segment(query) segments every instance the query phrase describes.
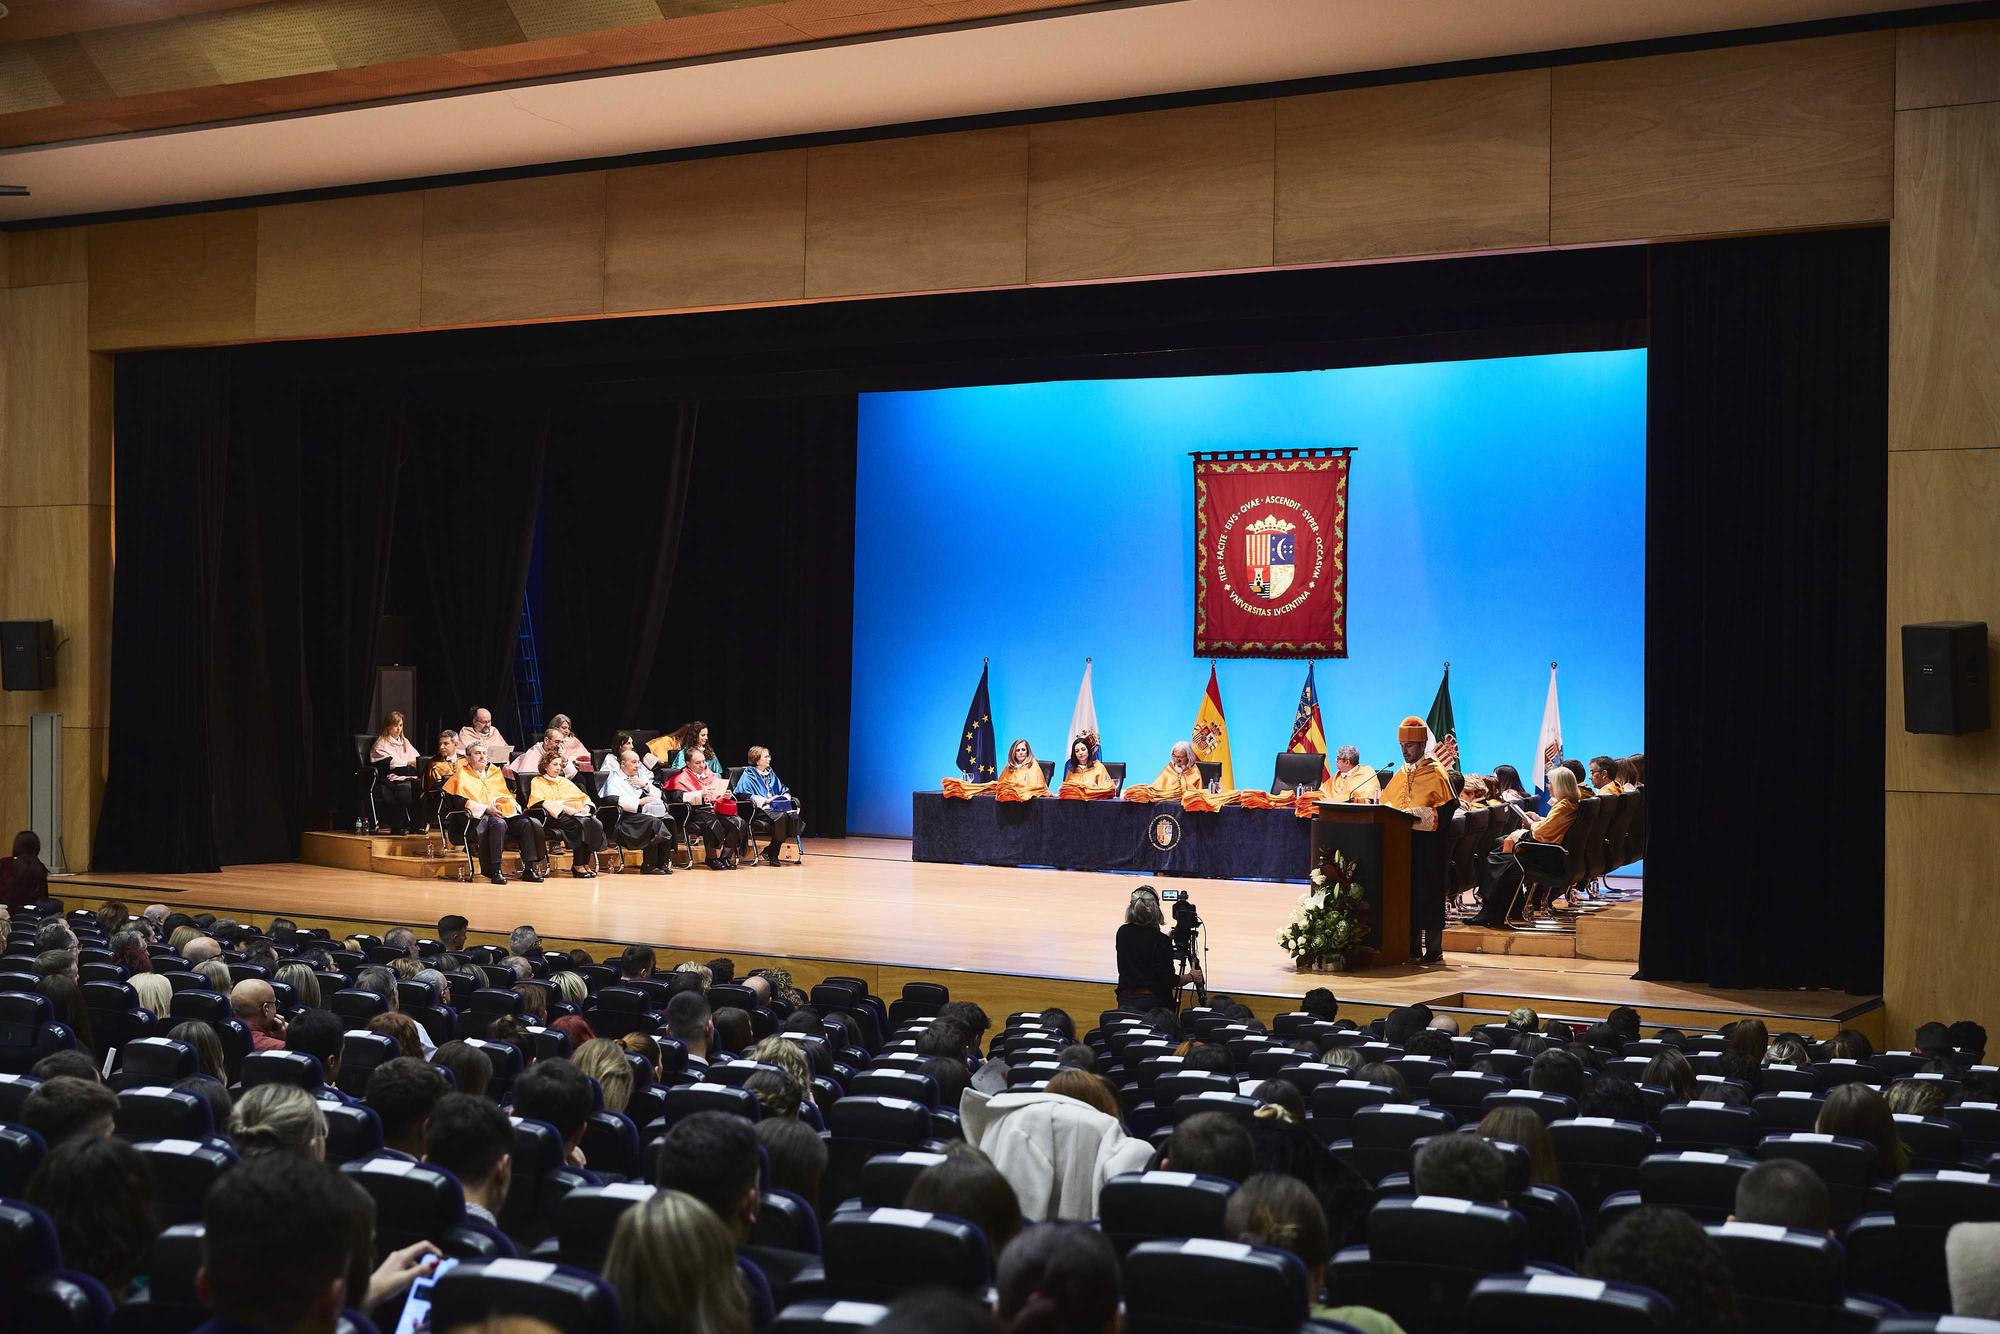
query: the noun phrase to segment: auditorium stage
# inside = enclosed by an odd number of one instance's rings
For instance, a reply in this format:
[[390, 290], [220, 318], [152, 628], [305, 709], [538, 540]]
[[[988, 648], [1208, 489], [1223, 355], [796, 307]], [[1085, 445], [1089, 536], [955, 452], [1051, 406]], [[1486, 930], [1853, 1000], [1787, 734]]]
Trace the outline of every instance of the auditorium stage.
[[[73, 905], [120, 897], [135, 911], [151, 901], [265, 923], [275, 914], [348, 931], [408, 924], [427, 929], [448, 912], [467, 916], [475, 944], [530, 922], [551, 946], [580, 944], [599, 954], [607, 943], [646, 942], [663, 948], [663, 961], [731, 955], [743, 966], [784, 965], [803, 986], [831, 973], [866, 977], [876, 993], [894, 996], [908, 979], [933, 977], [997, 1014], [1058, 1003], [1081, 1017], [1109, 1007], [1116, 972], [1113, 937], [1136, 877], [1117, 874], [914, 863], [907, 840], [807, 840], [803, 865], [720, 872], [689, 868], [669, 877], [602, 874], [588, 881], [558, 875], [539, 885], [431, 880], [292, 863], [234, 866], [213, 875], [82, 874], [55, 878], [52, 891]], [[1524, 1003], [1555, 1017], [1594, 1017], [1621, 1003], [1638, 1007], [1649, 1023], [1706, 1029], [1748, 1014], [1762, 1017], [1774, 1027], [1822, 1035], [1852, 1026], [1883, 1042], [1881, 998], [1836, 992], [1732, 990], [1634, 980], [1628, 959], [1448, 951], [1442, 966], [1398, 964], [1352, 973], [1302, 974], [1274, 942], [1295, 907], [1299, 886], [1177, 877], [1171, 883], [1192, 896], [1208, 926], [1210, 983], [1268, 1017], [1316, 985], [1333, 989], [1345, 1014], [1363, 1020], [1415, 1000], [1484, 1017]]]

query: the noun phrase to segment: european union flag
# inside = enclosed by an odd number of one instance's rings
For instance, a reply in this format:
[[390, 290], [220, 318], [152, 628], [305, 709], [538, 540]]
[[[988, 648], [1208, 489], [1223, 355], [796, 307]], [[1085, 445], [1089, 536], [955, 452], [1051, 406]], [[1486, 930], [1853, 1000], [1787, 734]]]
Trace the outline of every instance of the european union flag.
[[997, 777], [996, 756], [988, 688], [988, 668], [984, 665], [962, 729], [956, 764], [957, 770], [974, 781], [987, 781]]

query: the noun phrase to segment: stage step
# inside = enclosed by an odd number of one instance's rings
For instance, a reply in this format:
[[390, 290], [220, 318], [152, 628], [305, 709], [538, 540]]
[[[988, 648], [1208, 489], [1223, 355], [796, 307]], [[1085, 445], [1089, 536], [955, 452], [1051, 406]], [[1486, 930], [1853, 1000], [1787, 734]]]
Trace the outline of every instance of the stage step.
[[1638, 962], [1639, 948], [1640, 899], [1633, 899], [1583, 910], [1574, 916], [1559, 916], [1554, 923], [1531, 930], [1506, 930], [1462, 924], [1447, 924], [1443, 946], [1445, 950], [1475, 954], [1587, 959]]

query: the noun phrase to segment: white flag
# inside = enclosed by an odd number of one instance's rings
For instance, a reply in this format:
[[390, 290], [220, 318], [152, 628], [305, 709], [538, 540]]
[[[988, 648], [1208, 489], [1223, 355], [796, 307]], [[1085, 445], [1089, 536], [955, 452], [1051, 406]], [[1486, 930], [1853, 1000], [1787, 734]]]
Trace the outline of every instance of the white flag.
[[1098, 758], [1101, 743], [1092, 687], [1091, 659], [1087, 659], [1068, 730], [1063, 737], [1062, 762], [1058, 765], [1059, 771], [1067, 772], [1074, 743], [1079, 736], [1087, 736], [1090, 740], [1092, 760]]
[[1556, 665], [1552, 662], [1547, 695], [1534, 762], [1533, 774], [1528, 780], [1531, 786], [1543, 792], [1549, 791], [1548, 770], [1563, 759], [1563, 747], [1557, 695]]

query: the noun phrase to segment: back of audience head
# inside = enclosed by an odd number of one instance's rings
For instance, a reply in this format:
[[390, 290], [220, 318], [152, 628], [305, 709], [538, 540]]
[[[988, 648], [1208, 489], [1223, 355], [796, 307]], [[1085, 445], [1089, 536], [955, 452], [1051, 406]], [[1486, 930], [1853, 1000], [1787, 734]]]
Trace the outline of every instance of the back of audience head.
[[684, 991], [676, 994], [669, 1000], [665, 1012], [667, 1031], [689, 1048], [691, 1054], [700, 1055], [708, 1052], [714, 1036], [711, 1011], [708, 1001], [699, 991]]
[[20, 1122], [41, 1136], [47, 1149], [52, 1150], [69, 1139], [105, 1138], [112, 1134], [118, 1103], [116, 1095], [97, 1081], [68, 1076], [58, 1076], [46, 1080], [31, 1090], [21, 1106]]
[[756, 1042], [750, 1013], [740, 1008], [731, 1006], [715, 1009], [711, 1014], [717, 1045], [724, 1051], [740, 1053], [748, 1050]]
[[1805, 1043], [1795, 1036], [1783, 1035], [1772, 1040], [1766, 1052], [1766, 1064], [1805, 1066], [1812, 1064], [1810, 1054]]
[[1518, 1105], [1501, 1105], [1486, 1113], [1478, 1123], [1475, 1133], [1479, 1138], [1508, 1142], [1519, 1146], [1528, 1153], [1530, 1185], [1560, 1186], [1560, 1170], [1551, 1136], [1540, 1116], [1530, 1108]]
[[95, 1083], [103, 1082], [97, 1063], [86, 1053], [73, 1049], [62, 1049], [41, 1058], [29, 1069], [30, 1076], [38, 1080], [46, 1080], [60, 1076], [71, 1076]]
[[342, 1306], [363, 1301], [363, 1293], [348, 1293], [354, 1245], [370, 1213], [368, 1197], [337, 1173], [290, 1153], [265, 1154], [233, 1167], [206, 1196], [203, 1211], [203, 1262], [196, 1285], [215, 1318], [256, 1330], [331, 1329]]
[[1355, 1077], [1361, 1081], [1391, 1088], [1394, 1092], [1393, 1102], [1403, 1103], [1408, 1101], [1407, 1085], [1401, 1073], [1393, 1067], [1384, 1062], [1376, 1061], [1359, 1066]]
[[234, 1104], [228, 1124], [228, 1134], [240, 1157], [247, 1159], [268, 1152], [290, 1152], [315, 1161], [324, 1161], [328, 1122], [314, 1096], [295, 1086], [267, 1083], [247, 1090]]
[[791, 1192], [810, 1202], [818, 1200], [820, 1184], [829, 1159], [826, 1143], [810, 1126], [795, 1118], [768, 1117], [754, 1124], [756, 1138], [764, 1149], [770, 1165], [770, 1184], [772, 1188]]
[[919, 1071], [932, 1077], [938, 1087], [940, 1108], [959, 1108], [964, 1093], [970, 1085], [970, 1074], [963, 1060], [940, 1056], [931, 1056], [925, 1060]]
[[433, 1109], [426, 1131], [424, 1155], [426, 1162], [452, 1172], [458, 1178], [469, 1202], [478, 1203], [496, 1216], [504, 1203], [511, 1178], [513, 1135], [511, 1122], [495, 1103], [481, 1096], [457, 1091], [440, 1098]]
[[1579, 1115], [1642, 1123], [1647, 1119], [1644, 1098], [1638, 1087], [1628, 1080], [1612, 1075], [1600, 1075], [1585, 1093], [1579, 1104]]
[[627, 1328], [693, 1334], [749, 1334], [748, 1292], [734, 1260], [734, 1243], [721, 1221], [697, 1199], [676, 1190], [662, 1190], [622, 1213], [615, 1229], [602, 1273], [618, 1291]]
[[998, 1329], [991, 1310], [984, 1304], [939, 1286], [915, 1291], [895, 1298], [889, 1305], [886, 1314], [872, 1326], [871, 1334], [993, 1334]]
[[1545, 1051], [1535, 1057], [1529, 1072], [1529, 1087], [1538, 1092], [1564, 1095], [1579, 1100], [1584, 1092], [1584, 1068], [1582, 1062], [1571, 1052], [1559, 1048]]
[[1326, 1214], [1311, 1189], [1294, 1176], [1266, 1172], [1253, 1175], [1230, 1196], [1225, 1213], [1224, 1235], [1232, 1241], [1278, 1248], [1297, 1257], [1306, 1271], [1308, 1302], [1317, 1303], [1323, 1285], [1325, 1271], [1334, 1251]]
[[1870, 1087], [1858, 1082], [1838, 1086], [1829, 1093], [1816, 1121], [1815, 1132], [1864, 1140], [1876, 1147], [1878, 1176], [1884, 1181], [1900, 1174], [1908, 1168], [1908, 1153], [1900, 1138], [1888, 1103]]
[[746, 1240], [756, 1217], [760, 1175], [756, 1134], [749, 1121], [725, 1112], [698, 1112], [677, 1122], [655, 1146], [652, 1167], [653, 1180], [665, 1189], [685, 1192], [709, 1207], [732, 1233], [738, 1245]]
[[757, 1098], [765, 1118], [797, 1119], [803, 1101], [804, 1089], [788, 1070], [780, 1068], [756, 1071], [741, 1086]]
[[1412, 1034], [1404, 1041], [1405, 1056], [1429, 1057], [1450, 1060], [1453, 1053], [1452, 1038], [1441, 1030], [1427, 1027]]
[[915, 1051], [920, 1055], [951, 1058], [963, 1060], [974, 1039], [970, 1031], [963, 1023], [940, 1016], [920, 1032], [915, 1041]]
[[121, 1302], [144, 1263], [159, 1225], [155, 1215], [153, 1179], [145, 1159], [130, 1143], [112, 1137], [78, 1136], [53, 1148], [36, 1168], [26, 1187], [25, 1201], [44, 1210], [53, 1222], [65, 1267], [96, 1277]]
[[375, 1034], [389, 1036], [397, 1045], [400, 1056], [423, 1060], [424, 1054], [421, 1039], [418, 1034], [418, 1024], [408, 1015], [394, 1010], [371, 1017], [366, 1024], [366, 1031]]
[[484, 1096], [492, 1077], [492, 1063], [486, 1053], [462, 1040], [454, 1040], [439, 1045], [430, 1062], [450, 1071], [453, 1077], [453, 1086], [458, 1093]]
[[1680, 1051], [1667, 1047], [1651, 1058], [1642, 1075], [1642, 1083], [1667, 1088], [1672, 1102], [1686, 1102], [1694, 1098], [1696, 1079], [1691, 1065]]
[[1284, 1080], [1272, 1078], [1262, 1081], [1253, 1089], [1251, 1097], [1265, 1107], [1278, 1107], [1292, 1123], [1302, 1125], [1306, 1117], [1306, 1104], [1304, 1096], [1296, 1085]]
[[40, 991], [50, 1002], [56, 1020], [71, 1030], [78, 1047], [85, 1051], [95, 1053], [96, 1047], [90, 1013], [85, 1003], [79, 982], [72, 974], [57, 974], [41, 978]]
[[1218, 1112], [1202, 1112], [1187, 1118], [1174, 1129], [1164, 1151], [1162, 1166], [1174, 1171], [1204, 1174], [1240, 1183], [1254, 1173], [1255, 1148], [1248, 1130], [1231, 1116]]
[[1329, 1046], [1320, 1056], [1321, 1063], [1358, 1072], [1364, 1063], [1358, 1050], [1351, 1046]]
[[1894, 1114], [1934, 1117], [1942, 1115], [1946, 1101], [1944, 1085], [1940, 1081], [1930, 1080], [1902, 1079], [1891, 1084], [1885, 1096], [1890, 1111]]
[[612, 1039], [594, 1038], [572, 1052], [572, 1063], [585, 1075], [596, 1080], [600, 1090], [603, 1109], [608, 1112], [624, 1112], [629, 1104], [633, 1088], [633, 1077], [624, 1045]]
[[1403, 1046], [1411, 1036], [1426, 1029], [1431, 1019], [1431, 1012], [1425, 1005], [1396, 1007], [1384, 1020], [1383, 1039], [1392, 1045]]
[[1049, 1079], [1045, 1087], [1045, 1092], [1074, 1099], [1115, 1120], [1123, 1119], [1116, 1092], [1108, 1081], [1097, 1075], [1079, 1069], [1063, 1069]]
[[1506, 1166], [1500, 1152], [1479, 1135], [1442, 1134], [1432, 1137], [1416, 1152], [1412, 1169], [1412, 1184], [1419, 1195], [1440, 1196], [1487, 1204], [1500, 1204], [1505, 1196]]
[[966, 1045], [975, 1050], [982, 1046], [984, 1038], [991, 1028], [990, 1020], [983, 1008], [973, 1002], [960, 1000], [947, 1002], [939, 1008], [938, 1020], [956, 1022], [967, 1034]]
[[1641, 1034], [1641, 1020], [1637, 1010], [1629, 1006], [1618, 1006], [1609, 1011], [1604, 1021], [1606, 1025], [1615, 1031], [1627, 1042], [1638, 1040]]
[[1793, 1159], [1764, 1160], [1738, 1179], [1731, 1221], [1765, 1224], [1831, 1234], [1831, 1211], [1828, 1190], [1818, 1174], [1810, 1167]]
[[997, 1313], [1008, 1334], [1115, 1334], [1120, 1322], [1120, 1267], [1115, 1249], [1099, 1230], [1075, 1222], [1050, 1222], [1029, 1229], [1001, 1253], [996, 1275]]
[[1218, 1043], [1192, 1042], [1187, 1044], [1181, 1069], [1186, 1071], [1229, 1074], [1233, 1068], [1227, 1048]]
[[1984, 1027], [1975, 1021], [1961, 1020], [1953, 1023], [1947, 1028], [1947, 1039], [1950, 1046], [1957, 1051], [1969, 1055], [1975, 1063], [1984, 1059], [1987, 1042], [1987, 1033]]
[[570, 1149], [576, 1149], [597, 1100], [592, 1091], [589, 1078], [570, 1061], [548, 1060], [539, 1062], [514, 1082], [512, 1089], [513, 1109], [516, 1116], [544, 1121], [552, 1126]]
[[1022, 1230], [1023, 1218], [1018, 1198], [1011, 1184], [978, 1149], [964, 1143], [954, 1143], [947, 1149], [945, 1162], [926, 1168], [913, 1180], [904, 1202], [907, 1208], [958, 1217], [979, 1227], [987, 1241], [991, 1255], [997, 1258]]
[[1657, 1206], [1641, 1206], [1609, 1225], [1587, 1252], [1581, 1271], [1589, 1278], [1638, 1284], [1658, 1292], [1673, 1305], [1673, 1334], [1727, 1334], [1740, 1328], [1731, 1274], [1720, 1253], [1699, 1224], [1681, 1210]]
[[1872, 1043], [1865, 1035], [1856, 1030], [1845, 1029], [1837, 1031], [1829, 1043], [1829, 1058], [1863, 1061], [1870, 1060], [1874, 1054]]
[[380, 1119], [385, 1147], [417, 1157], [422, 1155], [428, 1120], [437, 1101], [448, 1091], [443, 1076], [422, 1059], [399, 1056], [379, 1065], [369, 1073], [364, 1100]]

